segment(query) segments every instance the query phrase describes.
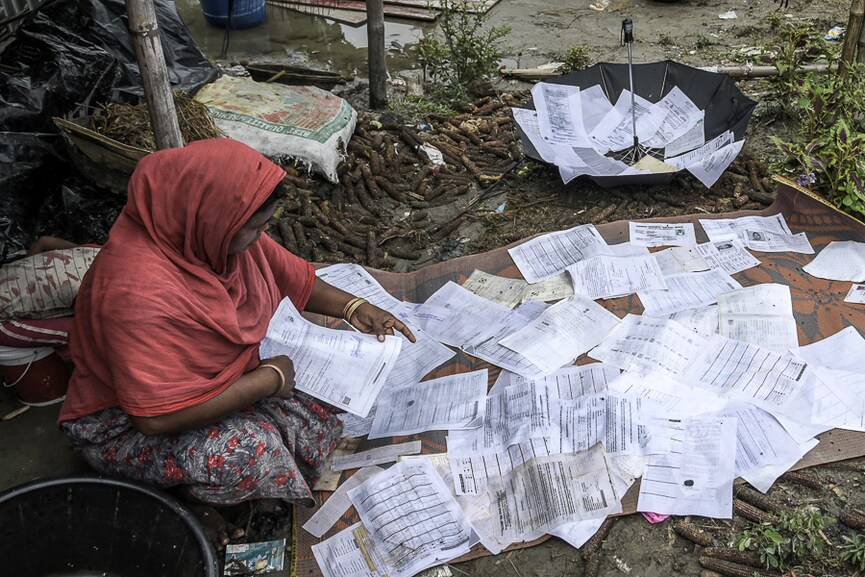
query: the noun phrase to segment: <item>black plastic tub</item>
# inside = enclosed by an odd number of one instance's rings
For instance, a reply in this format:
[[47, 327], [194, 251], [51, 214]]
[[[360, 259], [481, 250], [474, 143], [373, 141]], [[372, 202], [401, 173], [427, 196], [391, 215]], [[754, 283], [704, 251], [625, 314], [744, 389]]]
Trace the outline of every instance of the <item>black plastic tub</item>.
[[122, 577], [217, 577], [219, 572], [216, 556], [204, 530], [192, 513], [172, 497], [147, 487], [123, 481], [92, 476], [72, 476], [31, 482], [0, 493], [0, 574], [18, 577], [57, 577], [69, 575], [105, 574]]

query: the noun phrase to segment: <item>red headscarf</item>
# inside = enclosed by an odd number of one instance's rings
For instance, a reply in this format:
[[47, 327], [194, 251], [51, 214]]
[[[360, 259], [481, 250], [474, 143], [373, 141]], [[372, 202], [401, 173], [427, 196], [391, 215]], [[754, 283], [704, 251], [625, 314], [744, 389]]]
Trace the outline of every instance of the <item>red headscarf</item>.
[[118, 405], [132, 416], [155, 416], [194, 406], [221, 393], [243, 373], [257, 365], [258, 345], [280, 300], [287, 295], [302, 310], [314, 283], [314, 268], [263, 235], [248, 251], [228, 256], [230, 240], [276, 188], [285, 171], [243, 143], [225, 139], [192, 142], [185, 147], [154, 152], [140, 161], [130, 181], [127, 204], [110, 232], [109, 239], [85, 276], [75, 303], [75, 319], [69, 341], [75, 368], [59, 420], [68, 420]]

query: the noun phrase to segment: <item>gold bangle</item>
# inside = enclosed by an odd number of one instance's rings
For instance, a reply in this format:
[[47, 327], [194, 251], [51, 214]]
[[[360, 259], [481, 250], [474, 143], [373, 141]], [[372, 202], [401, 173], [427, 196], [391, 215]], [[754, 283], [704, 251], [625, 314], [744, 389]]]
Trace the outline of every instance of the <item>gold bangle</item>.
[[369, 302], [365, 299], [361, 298], [349, 307], [345, 316], [345, 320], [350, 323], [353, 315], [362, 305]]
[[261, 363], [258, 367], [267, 367], [273, 369], [278, 374], [279, 380], [279, 385], [275, 392], [269, 396], [275, 396], [282, 392], [285, 387], [286, 383], [286, 378], [284, 372], [278, 367], [272, 364], [265, 363]]
[[364, 300], [360, 297], [354, 297], [349, 300], [346, 304], [343, 309], [343, 313], [342, 315], [344, 319], [348, 320], [348, 311], [353, 305], [359, 301]]

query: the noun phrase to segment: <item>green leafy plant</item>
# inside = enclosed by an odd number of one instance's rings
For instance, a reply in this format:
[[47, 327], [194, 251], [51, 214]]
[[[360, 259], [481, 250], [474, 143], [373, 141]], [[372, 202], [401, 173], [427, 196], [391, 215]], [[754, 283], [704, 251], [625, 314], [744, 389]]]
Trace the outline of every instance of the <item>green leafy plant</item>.
[[842, 560], [850, 564], [860, 572], [865, 572], [865, 534], [857, 534], [852, 537], [846, 536], [843, 537], [844, 544], [840, 546], [841, 551], [840, 556]]
[[562, 62], [561, 73], [567, 73], [586, 68], [591, 64], [591, 60], [588, 55], [588, 45], [584, 44], [573, 45], [566, 51], [558, 55], [556, 59]]
[[831, 63], [837, 60], [839, 53], [835, 46], [830, 46], [810, 23], [781, 21], [776, 30], [776, 35], [771, 45], [763, 48], [760, 59], [763, 63], [770, 64], [778, 70], [778, 75], [770, 80], [777, 91], [782, 102], [791, 107], [795, 106], [802, 76], [797, 70], [802, 66], [817, 61], [825, 61]]
[[832, 73], [807, 75], [798, 84], [796, 100], [796, 114], [801, 122], [796, 141], [789, 142], [772, 136], [772, 140], [783, 156], [778, 168], [792, 174], [808, 177], [807, 185], [840, 208], [854, 214], [865, 215], [865, 86], [860, 80], [865, 68], [862, 63], [850, 63], [847, 75]]
[[782, 512], [776, 523], [763, 522], [738, 534], [734, 540], [733, 546], [743, 551], [747, 550], [757, 553], [767, 569], [787, 569], [807, 559], [808, 555], [817, 555], [822, 552], [824, 542], [822, 536], [824, 521], [821, 515], [815, 510], [807, 508], [800, 508], [789, 514]]
[[402, 98], [391, 100], [388, 105], [389, 110], [404, 120], [416, 123], [426, 119], [429, 115], [434, 114], [444, 116], [453, 116], [454, 110], [445, 103], [439, 102], [426, 96], [408, 95]]
[[473, 88], [486, 78], [494, 75], [505, 52], [502, 41], [510, 32], [510, 26], [485, 28], [486, 14], [470, 12], [464, 3], [451, 0], [441, 0], [439, 23], [441, 35], [424, 36], [418, 43], [419, 58], [424, 70], [437, 85], [432, 94], [438, 99], [459, 103], [467, 102]]

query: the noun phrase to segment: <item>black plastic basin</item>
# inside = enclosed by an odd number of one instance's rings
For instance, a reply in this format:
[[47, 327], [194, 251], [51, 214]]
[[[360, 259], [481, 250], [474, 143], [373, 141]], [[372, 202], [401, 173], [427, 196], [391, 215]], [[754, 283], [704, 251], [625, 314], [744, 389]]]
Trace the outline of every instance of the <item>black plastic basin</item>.
[[0, 496], [0, 574], [18, 577], [38, 577], [105, 573], [125, 577], [218, 577], [218, 566], [216, 556], [204, 530], [190, 511], [170, 496], [147, 487], [123, 481], [92, 476], [74, 476], [31, 482], [5, 491]]

